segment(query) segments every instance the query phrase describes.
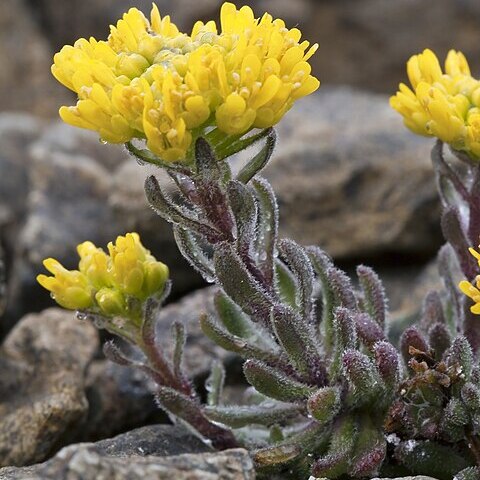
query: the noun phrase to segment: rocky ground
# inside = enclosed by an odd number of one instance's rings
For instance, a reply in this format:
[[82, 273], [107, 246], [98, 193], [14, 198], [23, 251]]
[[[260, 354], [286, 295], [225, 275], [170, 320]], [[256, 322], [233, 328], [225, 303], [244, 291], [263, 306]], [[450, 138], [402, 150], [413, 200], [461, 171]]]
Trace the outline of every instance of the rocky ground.
[[[76, 263], [74, 246], [88, 238], [102, 247], [116, 235], [138, 230], [145, 245], [170, 266], [174, 287], [171, 303], [163, 309], [158, 325], [166, 349], [169, 345], [169, 326], [176, 318], [185, 322], [190, 333], [186, 351], [187, 368], [196, 379], [204, 378], [214, 357], [223, 359], [231, 376], [232, 399], [241, 383], [238, 359], [217, 348], [201, 334], [198, 324], [199, 313], [210, 308], [213, 290], [203, 284], [177, 252], [169, 226], [147, 207], [142, 184], [152, 168], [138, 165], [121, 147], [102, 145], [94, 135], [65, 125], [54, 119], [59, 105], [73, 101], [64, 88], [56, 84], [49, 72], [54, 51], [82, 36], [106, 37], [106, 26], [133, 4], [148, 12], [151, 0], [1, 0], [0, 5], [0, 245], [6, 265], [6, 310], [0, 324], [0, 468], [0, 480], [13, 479], [251, 479], [256, 478], [248, 452], [238, 450], [216, 453], [180, 426], [171, 426], [152, 398], [152, 386], [140, 373], [107, 362], [99, 351], [102, 340], [94, 327], [57, 308], [35, 281], [43, 258], [53, 255], [70, 268]], [[476, 31], [480, 14], [478, 1], [406, 0], [397, 3], [378, 0], [258, 0], [249, 2], [258, 13], [267, 10], [301, 27], [307, 37], [321, 44], [313, 67], [325, 85], [312, 97], [299, 103], [278, 127], [279, 145], [265, 174], [277, 191], [281, 212], [281, 233], [305, 244], [316, 244], [326, 249], [347, 272], [359, 261], [374, 266], [384, 279], [390, 297], [392, 337], [418, 313], [425, 292], [439, 285], [434, 256], [442, 242], [439, 226], [439, 207], [429, 155], [432, 141], [415, 137], [402, 127], [400, 118], [388, 107], [388, 96], [404, 76], [404, 61], [427, 45], [443, 55], [450, 46], [464, 50], [473, 60], [480, 58]], [[182, 28], [189, 28], [194, 20], [214, 17], [222, 0], [158, 0], [160, 11], [170, 13]]]

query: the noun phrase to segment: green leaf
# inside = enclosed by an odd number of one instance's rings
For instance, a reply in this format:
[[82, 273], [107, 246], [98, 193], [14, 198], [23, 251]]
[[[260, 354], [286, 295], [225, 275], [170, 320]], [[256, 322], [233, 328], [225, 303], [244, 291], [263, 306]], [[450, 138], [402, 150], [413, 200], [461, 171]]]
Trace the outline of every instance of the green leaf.
[[253, 334], [253, 326], [249, 319], [235, 303], [226, 295], [223, 292], [219, 291], [215, 293], [214, 302], [215, 307], [217, 316], [225, 328], [233, 335], [243, 338], [247, 338]]
[[197, 175], [205, 179], [213, 181], [217, 181], [221, 178], [221, 173], [215, 153], [208, 141], [204, 138], [200, 137], [195, 141], [195, 158]]
[[298, 309], [305, 323], [312, 323], [312, 317], [314, 313], [313, 295], [314, 277], [314, 273], [309, 259], [304, 249], [295, 242], [288, 239], [284, 239], [279, 242], [279, 250], [282, 258], [290, 268], [296, 279], [297, 287], [297, 301]]
[[296, 297], [297, 285], [295, 279], [293, 275], [290, 271], [280, 260], [276, 260], [275, 265], [276, 269], [275, 272], [276, 288], [279, 295], [282, 301], [287, 304], [293, 308], [297, 308]]
[[286, 403], [279, 403], [271, 401], [260, 405], [246, 406], [205, 407], [205, 414], [213, 421], [222, 423], [233, 428], [247, 427], [253, 424], [258, 424], [266, 426], [271, 426], [275, 424], [282, 424], [299, 415], [301, 409], [298, 405]]
[[185, 327], [183, 323], [179, 321], [175, 321], [172, 325], [172, 330], [174, 345], [172, 360], [173, 369], [174, 375], [178, 378], [182, 377], [183, 373], [182, 368], [183, 357], [186, 340], [186, 331]]
[[369, 267], [363, 265], [357, 266], [357, 274], [362, 291], [365, 310], [377, 323], [385, 333], [385, 322], [387, 310], [387, 303], [385, 291], [382, 282], [374, 270]]
[[244, 371], [247, 381], [261, 393], [269, 397], [280, 401], [289, 402], [294, 402], [304, 400], [315, 390], [313, 388], [290, 377], [281, 370], [271, 367], [264, 363], [256, 360], [248, 360], [244, 365]]
[[258, 209], [258, 220], [257, 233], [255, 241], [255, 249], [257, 253], [258, 260], [257, 261], [269, 285], [273, 283], [276, 251], [276, 244], [278, 232], [278, 208], [275, 194], [270, 184], [265, 179], [259, 178], [251, 180], [251, 185], [254, 190], [257, 199]]
[[200, 323], [203, 333], [215, 343], [228, 351], [236, 353], [245, 359], [252, 358], [258, 359], [266, 362], [275, 364], [280, 363], [285, 363], [277, 353], [271, 350], [266, 350], [250, 343], [246, 340], [240, 337], [233, 335], [220, 326], [220, 324], [214, 319], [207, 315], [202, 315], [200, 319]]
[[213, 268], [213, 263], [211, 259], [209, 259], [198, 243], [193, 234], [187, 229], [177, 225], [173, 225], [173, 231], [176, 243], [182, 255], [199, 274], [209, 283], [214, 281], [215, 275]]
[[[312, 381], [317, 382], [325, 381], [322, 370], [323, 362], [320, 356], [318, 348], [316, 335], [312, 328], [311, 324], [301, 319], [301, 317], [289, 307], [279, 305], [272, 308], [271, 319], [277, 338], [287, 354], [291, 362], [296, 368], [300, 372], [308, 376]], [[320, 374], [323, 378], [315, 378]]]
[[232, 245], [224, 243], [218, 246], [215, 251], [214, 258], [215, 271], [219, 282], [227, 295], [249, 315], [254, 322], [262, 321], [265, 326], [269, 325], [270, 319], [270, 312], [273, 305], [273, 299], [250, 273], [238, 255], [234, 250]]
[[274, 128], [267, 129], [265, 146], [241, 169], [237, 176], [237, 180], [245, 184], [246, 184], [265, 167], [272, 155], [276, 144], [276, 134]]
[[225, 379], [225, 370], [221, 361], [215, 360], [212, 364], [211, 371], [209, 376], [206, 381], [205, 386], [207, 393], [207, 405], [214, 406], [219, 405], [221, 401]]
[[333, 420], [340, 410], [341, 404], [340, 392], [338, 387], [323, 387], [310, 396], [307, 403], [307, 407], [309, 412], [315, 420], [321, 424], [325, 424]]
[[258, 212], [256, 202], [253, 193], [244, 185], [236, 181], [230, 181], [227, 188], [229, 203], [234, 216], [237, 229], [237, 235], [238, 251], [243, 258], [250, 258], [251, 250], [256, 233], [257, 218]]

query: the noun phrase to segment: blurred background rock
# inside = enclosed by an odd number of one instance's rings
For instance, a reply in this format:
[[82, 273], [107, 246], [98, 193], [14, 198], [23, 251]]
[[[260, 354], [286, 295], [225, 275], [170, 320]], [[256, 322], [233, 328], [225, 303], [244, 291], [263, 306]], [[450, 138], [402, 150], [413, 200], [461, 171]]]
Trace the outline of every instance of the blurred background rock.
[[[476, 71], [480, 56], [480, 2], [473, 0], [254, 0], [243, 2], [251, 5], [258, 17], [267, 11], [286, 20], [288, 27], [299, 26], [306, 38], [321, 45], [313, 59], [314, 71], [323, 84], [316, 95], [299, 103], [280, 125], [279, 147], [267, 175], [278, 192], [281, 206], [283, 233], [305, 243], [316, 243], [328, 250], [346, 268], [359, 261], [375, 264], [393, 283], [409, 289], [413, 279], [434, 256], [442, 240], [438, 225], [439, 208], [429, 158], [430, 139], [418, 139], [402, 128], [400, 118], [388, 107], [388, 97], [405, 78], [405, 60], [429, 46], [442, 58], [450, 48], [463, 50]], [[101, 145], [94, 134], [61, 124], [56, 114], [60, 105], [74, 103], [74, 97], [49, 74], [53, 53], [82, 36], [108, 37], [108, 25], [115, 22], [128, 7], [135, 6], [149, 14], [151, 0], [0, 0], [0, 212], [0, 240], [4, 248], [8, 273], [8, 310], [1, 329], [4, 333], [22, 314], [52, 304], [47, 296], [34, 282], [43, 258], [52, 254], [72, 268], [75, 262], [74, 246], [88, 238], [103, 246], [117, 234], [136, 229], [143, 235], [145, 244], [172, 267], [177, 297], [202, 285], [199, 279], [181, 259], [172, 240], [169, 227], [147, 208], [142, 187], [144, 178], [150, 171], [129, 160], [121, 147]], [[188, 30], [196, 19], [217, 18], [222, 0], [156, 0], [161, 12], [170, 15], [180, 28]], [[392, 286], [393, 298], [401, 296]], [[395, 301], [392, 308], [404, 308]]]

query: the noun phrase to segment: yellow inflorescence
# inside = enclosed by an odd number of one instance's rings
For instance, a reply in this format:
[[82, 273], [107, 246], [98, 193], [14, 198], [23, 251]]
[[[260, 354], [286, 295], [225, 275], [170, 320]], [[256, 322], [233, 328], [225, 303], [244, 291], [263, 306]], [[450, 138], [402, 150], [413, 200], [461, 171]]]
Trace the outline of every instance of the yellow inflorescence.
[[[459, 287], [462, 292], [469, 297], [474, 301], [474, 305], [471, 306], [470, 310], [476, 314], [480, 314], [480, 274], [475, 279], [475, 285], [472, 285], [469, 281], [464, 280], [459, 283]], [[480, 267], [480, 253], [473, 248], [469, 248], [469, 252], [476, 258]]]
[[412, 89], [402, 83], [397, 94], [390, 99], [390, 105], [403, 116], [405, 125], [415, 133], [428, 136], [434, 136], [451, 145], [453, 149], [465, 152], [473, 159], [480, 159], [480, 81], [471, 76], [470, 69], [466, 59], [462, 53], [451, 50], [448, 54], [445, 63], [444, 73], [434, 52], [427, 49], [421, 54], [412, 56], [407, 64], [407, 73]]
[[53, 74], [60, 82], [78, 94], [77, 106], [61, 107], [60, 115], [64, 121], [72, 125], [97, 131], [103, 140], [112, 143], [123, 143], [135, 138], [146, 139], [148, 148], [165, 161], [179, 161], [185, 158], [194, 138], [204, 132], [205, 128], [216, 127], [226, 134], [243, 134], [254, 128], [265, 128], [275, 125], [298, 99], [311, 93], [319, 87], [319, 82], [312, 74], [308, 61], [318, 47], [301, 40], [301, 33], [297, 28], [287, 29], [283, 21], [268, 14], [256, 20], [250, 7], [236, 8], [232, 3], [225, 3], [221, 10], [221, 27], [219, 32], [215, 22], [196, 22], [190, 35], [180, 32], [167, 15], [163, 19], [154, 3], [149, 20], [137, 8], [130, 9], [111, 31], [107, 41], [79, 39], [73, 46], [66, 46], [54, 56]]
[[136, 315], [138, 311], [132, 312], [133, 299], [137, 300], [137, 305], [144, 301], [150, 296], [162, 293], [169, 274], [168, 267], [164, 264], [157, 261], [141, 243], [137, 233], [127, 233], [126, 235], [117, 237], [115, 244], [110, 241], [108, 248], [109, 254], [88, 241], [78, 245], [77, 250], [80, 257], [78, 270], [67, 271], [57, 260], [51, 258], [44, 260], [44, 266], [54, 276], [38, 275], [37, 280], [45, 288], [50, 291], [58, 304], [67, 309], [80, 310], [90, 310], [108, 316], [122, 315], [128, 317]]

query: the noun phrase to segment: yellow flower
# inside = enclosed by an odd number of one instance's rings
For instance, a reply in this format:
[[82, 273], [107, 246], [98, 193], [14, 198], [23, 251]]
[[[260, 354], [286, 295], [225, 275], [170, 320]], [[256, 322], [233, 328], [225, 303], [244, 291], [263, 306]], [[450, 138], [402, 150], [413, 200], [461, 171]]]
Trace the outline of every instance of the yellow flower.
[[167, 15], [163, 19], [154, 3], [149, 20], [139, 10], [132, 8], [112, 27], [107, 41], [79, 39], [73, 46], [65, 46], [54, 58], [52, 73], [60, 82], [78, 94], [78, 103], [74, 106], [60, 108], [60, 115], [64, 121], [75, 126], [97, 131], [104, 141], [115, 143], [128, 142], [135, 138], [145, 140], [148, 148], [163, 160], [168, 162], [181, 161], [188, 157], [194, 139], [215, 128], [228, 135], [241, 135], [254, 128], [265, 128], [276, 125], [296, 100], [313, 92], [319, 87], [319, 81], [311, 75], [311, 68], [308, 61], [319, 47], [301, 39], [301, 32], [296, 28], [288, 29], [283, 21], [266, 14], [260, 19], [256, 19], [250, 7], [237, 8], [231, 3], [223, 3], [220, 28], [213, 22], [197, 22], [189, 34], [180, 32]]
[[427, 136], [434, 136], [451, 145], [454, 149], [466, 152], [472, 159], [480, 159], [480, 82], [471, 75], [467, 60], [462, 53], [452, 50], [448, 53], [445, 63], [445, 71], [443, 71], [437, 58], [431, 50], [426, 49], [422, 54], [412, 56], [407, 63], [407, 73], [412, 89], [402, 83], [396, 95], [391, 97], [390, 102], [391, 106], [402, 115], [406, 126], [415, 133]]
[[127, 318], [138, 316], [140, 310], [134, 306], [139, 305], [149, 297], [162, 293], [169, 276], [168, 267], [154, 258], [151, 254], [141, 243], [137, 233], [128, 233], [124, 236], [118, 236], [115, 243], [110, 242], [108, 246], [109, 254], [88, 241], [78, 245], [77, 250], [80, 257], [78, 270], [68, 271], [57, 260], [50, 258], [44, 261], [44, 265], [53, 276], [40, 275], [36, 278], [42, 286], [51, 292], [57, 303], [67, 309], [80, 310], [87, 310], [107, 316], [123, 316]]
[[[459, 287], [461, 291], [475, 302], [473, 306], [470, 307], [471, 312], [476, 314], [480, 314], [480, 274], [475, 279], [475, 286], [466, 280], [464, 280], [459, 283]], [[469, 252], [476, 258], [480, 267], [480, 253], [473, 248], [469, 248]]]
[[43, 263], [46, 269], [53, 274], [53, 277], [41, 274], [37, 276], [37, 280], [41, 285], [52, 293], [52, 296], [58, 304], [67, 309], [87, 309], [93, 305], [93, 289], [89, 284], [87, 277], [82, 273], [76, 270], [70, 271], [66, 269], [56, 260], [52, 258], [47, 258]]

